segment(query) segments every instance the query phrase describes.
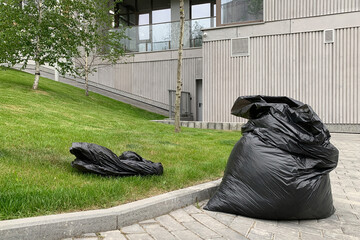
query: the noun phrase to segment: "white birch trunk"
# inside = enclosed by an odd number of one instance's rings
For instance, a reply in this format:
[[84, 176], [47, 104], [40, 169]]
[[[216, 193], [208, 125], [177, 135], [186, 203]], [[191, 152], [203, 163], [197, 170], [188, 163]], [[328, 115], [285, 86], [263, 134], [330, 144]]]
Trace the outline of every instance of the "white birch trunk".
[[39, 80], [40, 76], [40, 65], [39, 61], [35, 61], [35, 78], [32, 89], [36, 90], [38, 87]]
[[88, 96], [89, 96], [88, 89], [88, 75], [89, 71], [88, 60], [88, 55], [89, 54], [85, 53], [85, 95]]
[[58, 66], [56, 62], [54, 72], [54, 80], [58, 82], [59, 80], [59, 71], [57, 70]]
[[[35, 77], [32, 89], [36, 90], [38, 87], [40, 75], [40, 68], [39, 55], [41, 50], [40, 47], [40, 38], [39, 34], [36, 38], [36, 46], [35, 63]], [[38, 20], [38, 24], [41, 24], [42, 18], [42, 0], [38, 0], [38, 9], [39, 13]]]
[[180, 30], [179, 43], [178, 56], [177, 77], [176, 97], [175, 104], [175, 132], [180, 132], [180, 113], [181, 111], [180, 107], [181, 101], [182, 81], [181, 77], [182, 63], [183, 44], [184, 26], [184, 21], [185, 17], [184, 10], [184, 0], [180, 0]]

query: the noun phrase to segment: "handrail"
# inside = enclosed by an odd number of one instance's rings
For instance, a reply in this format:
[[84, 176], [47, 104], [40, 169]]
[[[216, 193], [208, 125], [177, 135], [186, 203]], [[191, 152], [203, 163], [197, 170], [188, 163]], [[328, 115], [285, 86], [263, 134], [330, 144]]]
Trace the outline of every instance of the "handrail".
[[[134, 26], [127, 28], [125, 33], [129, 38], [122, 41], [125, 46], [126, 50], [130, 52], [139, 52], [160, 51], [165, 50], [176, 49], [178, 45], [177, 40], [179, 36], [178, 28], [176, 25], [180, 21], [174, 21], [170, 22], [160, 23], [155, 24], [141, 25]], [[186, 39], [187, 39], [184, 43], [184, 48], [200, 47], [202, 44], [202, 34], [201, 29], [211, 27], [216, 25], [214, 16], [209, 18], [204, 18], [188, 19], [185, 25], [185, 31], [187, 32]], [[116, 27], [114, 30], [116, 31]]]
[[[150, 24], [138, 25], [128, 26], [124, 26], [129, 28], [136, 27], [152, 26], [157, 25], [168, 24], [180, 22], [181, 21], [168, 21], [170, 22], [165, 22]], [[206, 18], [202, 18], [188, 19], [184, 21], [187, 22], [197, 20], [213, 19], [214, 19], [215, 21], [216, 17], [204, 17]], [[118, 28], [113, 28], [116, 29]]]

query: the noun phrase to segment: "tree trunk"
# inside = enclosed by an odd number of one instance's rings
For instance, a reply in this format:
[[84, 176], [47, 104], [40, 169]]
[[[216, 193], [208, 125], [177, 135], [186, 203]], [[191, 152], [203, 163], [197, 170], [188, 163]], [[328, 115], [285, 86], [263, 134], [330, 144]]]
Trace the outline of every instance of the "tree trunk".
[[88, 59], [88, 55], [86, 52], [85, 55], [86, 53], [85, 58], [85, 95], [88, 96], [89, 96], [88, 89], [88, 76], [89, 72]]
[[[35, 78], [32, 89], [35, 90], [37, 90], [40, 76], [40, 66], [39, 57], [41, 49], [40, 48], [40, 38], [39, 34], [40, 34], [39, 32], [36, 38], [36, 44], [35, 63]], [[42, 19], [42, 0], [38, 0], [38, 21], [38, 25], [42, 24], [41, 23]], [[40, 30], [40, 25], [39, 27]]]
[[177, 77], [176, 97], [175, 104], [175, 131], [176, 133], [180, 132], [180, 105], [181, 101], [182, 81], [181, 77], [182, 65], [182, 61], [183, 45], [184, 25], [185, 14], [184, 13], [184, 0], [180, 0], [180, 30], [179, 43], [178, 56]]
[[39, 87], [38, 86], [40, 75], [40, 65], [39, 61], [35, 61], [35, 78], [32, 89], [35, 90]]
[[58, 65], [56, 62], [54, 72], [54, 80], [58, 82], [59, 80], [59, 71], [56, 69], [58, 69]]

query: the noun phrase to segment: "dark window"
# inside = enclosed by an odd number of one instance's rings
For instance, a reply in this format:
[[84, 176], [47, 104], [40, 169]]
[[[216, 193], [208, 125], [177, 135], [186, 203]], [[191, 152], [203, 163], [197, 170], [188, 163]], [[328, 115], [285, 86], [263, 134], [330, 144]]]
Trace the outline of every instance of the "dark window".
[[190, 46], [193, 47], [200, 47], [202, 44], [202, 29], [211, 28], [211, 27], [215, 27], [216, 5], [216, 1], [214, 0], [191, 0], [190, 4], [191, 6], [190, 11], [191, 9], [191, 22], [190, 20], [191, 28], [191, 33]]
[[252, 22], [263, 21], [263, 0], [218, 0], [221, 6], [220, 13], [220, 24], [226, 24], [239, 23]]
[[124, 0], [121, 2], [116, 4], [114, 11], [115, 12], [114, 17], [115, 27], [119, 27], [120, 23], [127, 26], [131, 26], [144, 25], [143, 21], [144, 21], [145, 14], [149, 14], [149, 22], [146, 24], [152, 24], [156, 23], [169, 22], [171, 21], [171, 9], [170, 0]]
[[[155, 10], [170, 8], [171, 7], [171, 3], [170, 0], [152, 0], [152, 9]], [[151, 0], [147, 0], [149, 1]]]
[[[149, 0], [137, 0], [137, 7], [139, 12], [142, 13], [150, 12], [151, 10], [151, 1]], [[133, 2], [135, 2], [134, 0]]]

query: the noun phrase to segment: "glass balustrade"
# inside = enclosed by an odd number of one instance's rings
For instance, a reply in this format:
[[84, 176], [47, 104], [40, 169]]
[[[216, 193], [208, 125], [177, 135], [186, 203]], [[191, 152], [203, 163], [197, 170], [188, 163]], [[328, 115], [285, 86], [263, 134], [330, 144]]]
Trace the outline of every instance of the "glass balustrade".
[[[180, 30], [180, 22], [169, 22], [167, 23], [163, 23], [148, 25], [134, 26], [126, 29], [126, 35], [130, 38], [122, 41], [125, 46], [127, 51], [132, 52], [163, 51], [161, 50], [178, 49]], [[215, 18], [203, 18], [199, 19], [194, 19], [185, 21], [184, 32], [184, 48], [201, 47], [202, 45], [202, 29], [208, 28], [215, 27], [216, 22]]]

